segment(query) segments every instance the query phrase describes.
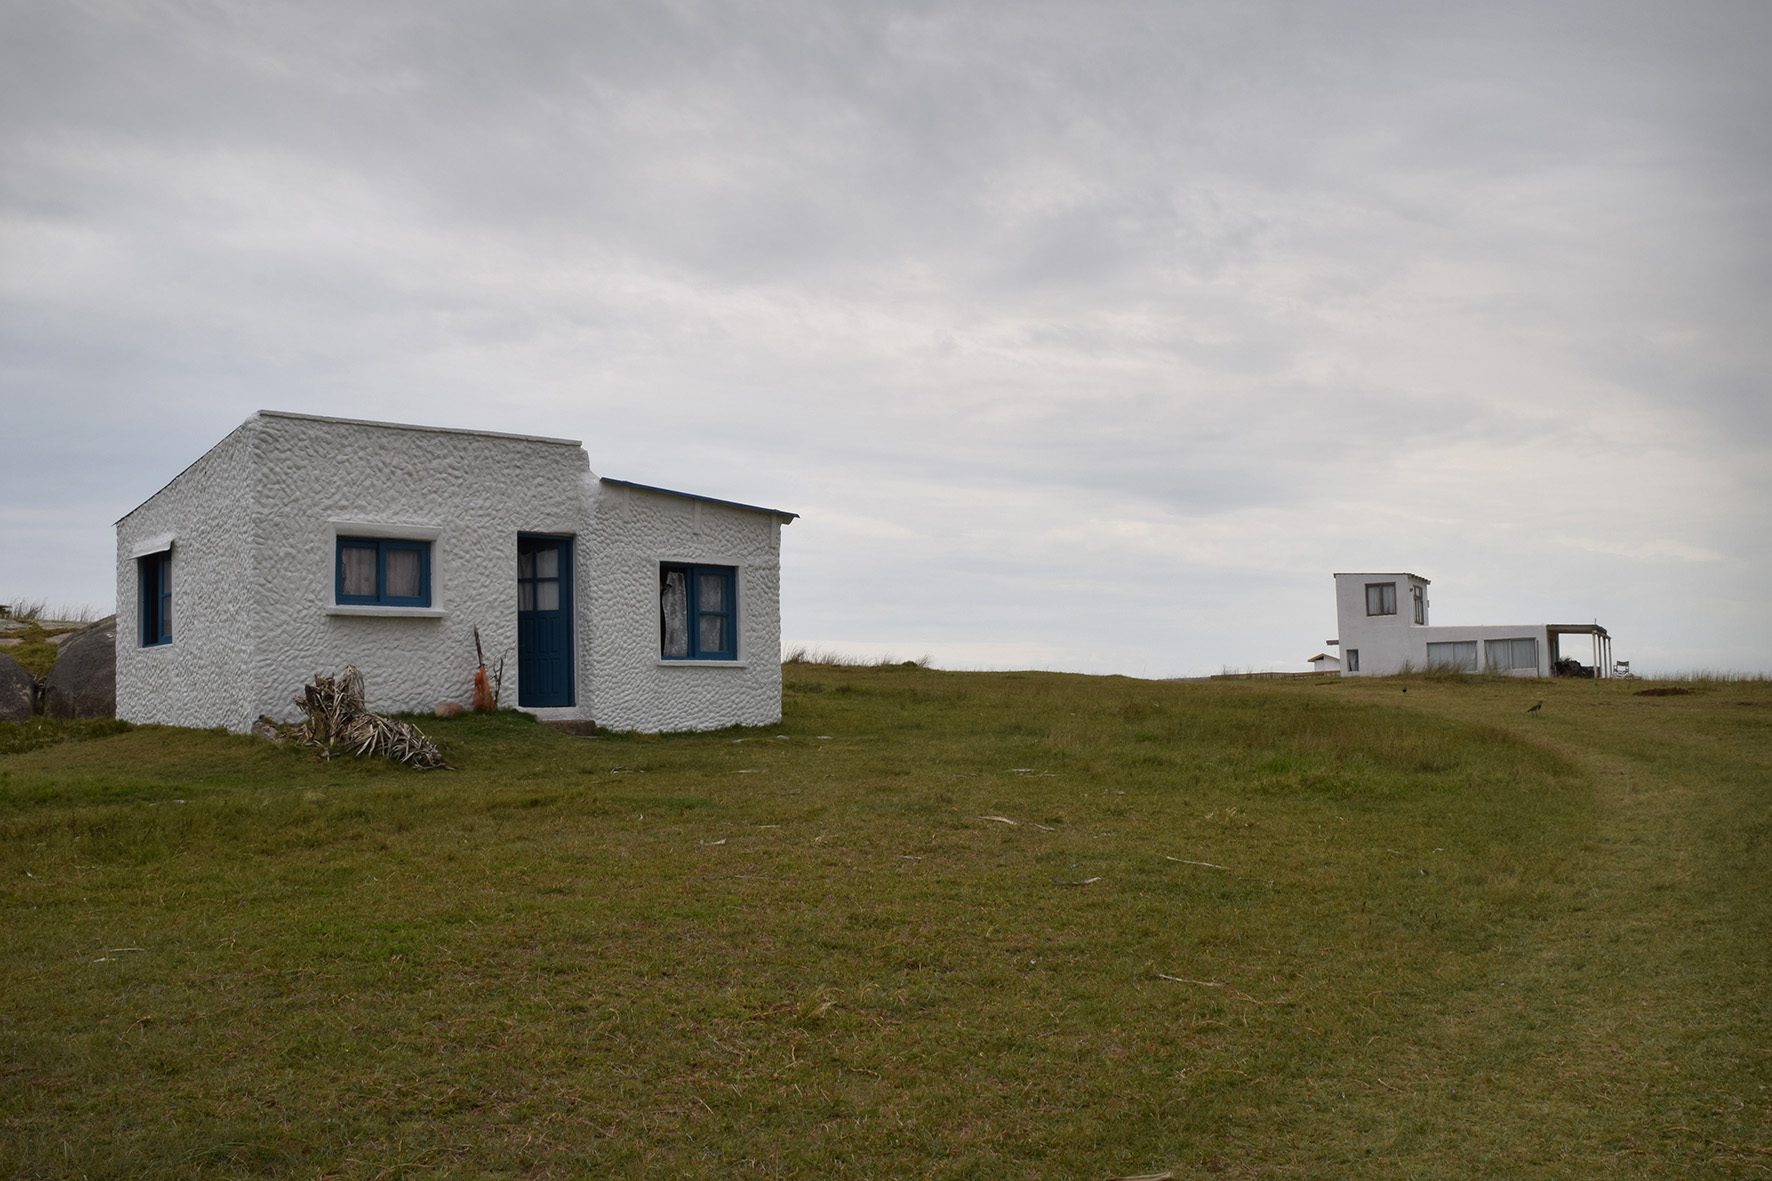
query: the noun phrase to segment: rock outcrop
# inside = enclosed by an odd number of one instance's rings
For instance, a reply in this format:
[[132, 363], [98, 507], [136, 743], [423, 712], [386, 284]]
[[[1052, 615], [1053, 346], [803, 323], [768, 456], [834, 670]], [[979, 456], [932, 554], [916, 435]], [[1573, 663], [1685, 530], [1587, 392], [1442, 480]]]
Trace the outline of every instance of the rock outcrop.
[[10, 656], [0, 653], [0, 721], [28, 721], [33, 712], [34, 681], [30, 674]]
[[59, 718], [83, 718], [114, 717], [116, 712], [116, 618], [112, 616], [84, 628], [60, 644], [60, 652], [46, 682], [45, 714]]

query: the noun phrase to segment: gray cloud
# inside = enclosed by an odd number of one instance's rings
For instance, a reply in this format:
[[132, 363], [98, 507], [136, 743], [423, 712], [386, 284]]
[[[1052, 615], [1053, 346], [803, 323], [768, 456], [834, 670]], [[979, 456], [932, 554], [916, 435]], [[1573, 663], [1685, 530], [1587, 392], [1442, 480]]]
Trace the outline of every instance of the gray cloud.
[[1744, 606], [1693, 618], [1680, 589], [1700, 571], [1720, 602], [1752, 603], [1767, 578], [1768, 320], [1768, 86], [1757, 58], [1772, 20], [1761, 5], [1063, 4], [216, 4], [13, 5], [0, 22], [0, 388], [8, 424], [0, 455], [17, 491], [0, 523], [0, 592], [96, 599], [109, 592], [107, 524], [258, 406], [583, 436], [600, 471], [801, 508], [789, 541], [789, 636], [830, 643], [947, 645], [952, 657], [1167, 673], [1308, 657], [1330, 627], [1326, 573], [1363, 564], [1422, 569], [1467, 619], [1603, 614], [1667, 664], [1772, 665], [1772, 631]]

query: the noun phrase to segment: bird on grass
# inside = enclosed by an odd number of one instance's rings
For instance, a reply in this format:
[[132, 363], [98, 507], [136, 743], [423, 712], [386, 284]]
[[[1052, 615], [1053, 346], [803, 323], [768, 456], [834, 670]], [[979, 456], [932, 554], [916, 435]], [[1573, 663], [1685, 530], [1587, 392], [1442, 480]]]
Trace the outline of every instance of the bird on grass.
[[1539, 699], [1535, 704], [1525, 711], [1529, 714], [1537, 714], [1541, 711], [1543, 703], [1543, 699]]

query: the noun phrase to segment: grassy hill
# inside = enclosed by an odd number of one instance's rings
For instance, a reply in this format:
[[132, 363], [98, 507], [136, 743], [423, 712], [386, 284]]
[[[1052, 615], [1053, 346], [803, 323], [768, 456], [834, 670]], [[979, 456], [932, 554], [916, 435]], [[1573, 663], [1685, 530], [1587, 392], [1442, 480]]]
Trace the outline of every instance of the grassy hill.
[[1688, 695], [1637, 697], [1641, 683], [1462, 680], [1158, 683], [1113, 678], [790, 665], [782, 726], [698, 736], [570, 738], [513, 714], [427, 723], [458, 771], [421, 773], [377, 763], [323, 762], [249, 738], [151, 727], [10, 728], [0, 740], [0, 950], [0, 1174], [19, 1177], [305, 1176], [1108, 1177], [1173, 1169], [1186, 1176], [1748, 1176], [1772, 1169], [1772, 684], [1696, 684]]

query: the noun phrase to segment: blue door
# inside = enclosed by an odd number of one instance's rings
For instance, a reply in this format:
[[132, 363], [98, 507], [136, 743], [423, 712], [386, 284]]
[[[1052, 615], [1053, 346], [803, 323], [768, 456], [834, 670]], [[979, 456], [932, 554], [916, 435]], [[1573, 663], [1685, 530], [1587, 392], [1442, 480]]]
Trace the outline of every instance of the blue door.
[[521, 534], [518, 539], [518, 659], [519, 705], [525, 707], [573, 706], [574, 702], [572, 624], [571, 539]]

